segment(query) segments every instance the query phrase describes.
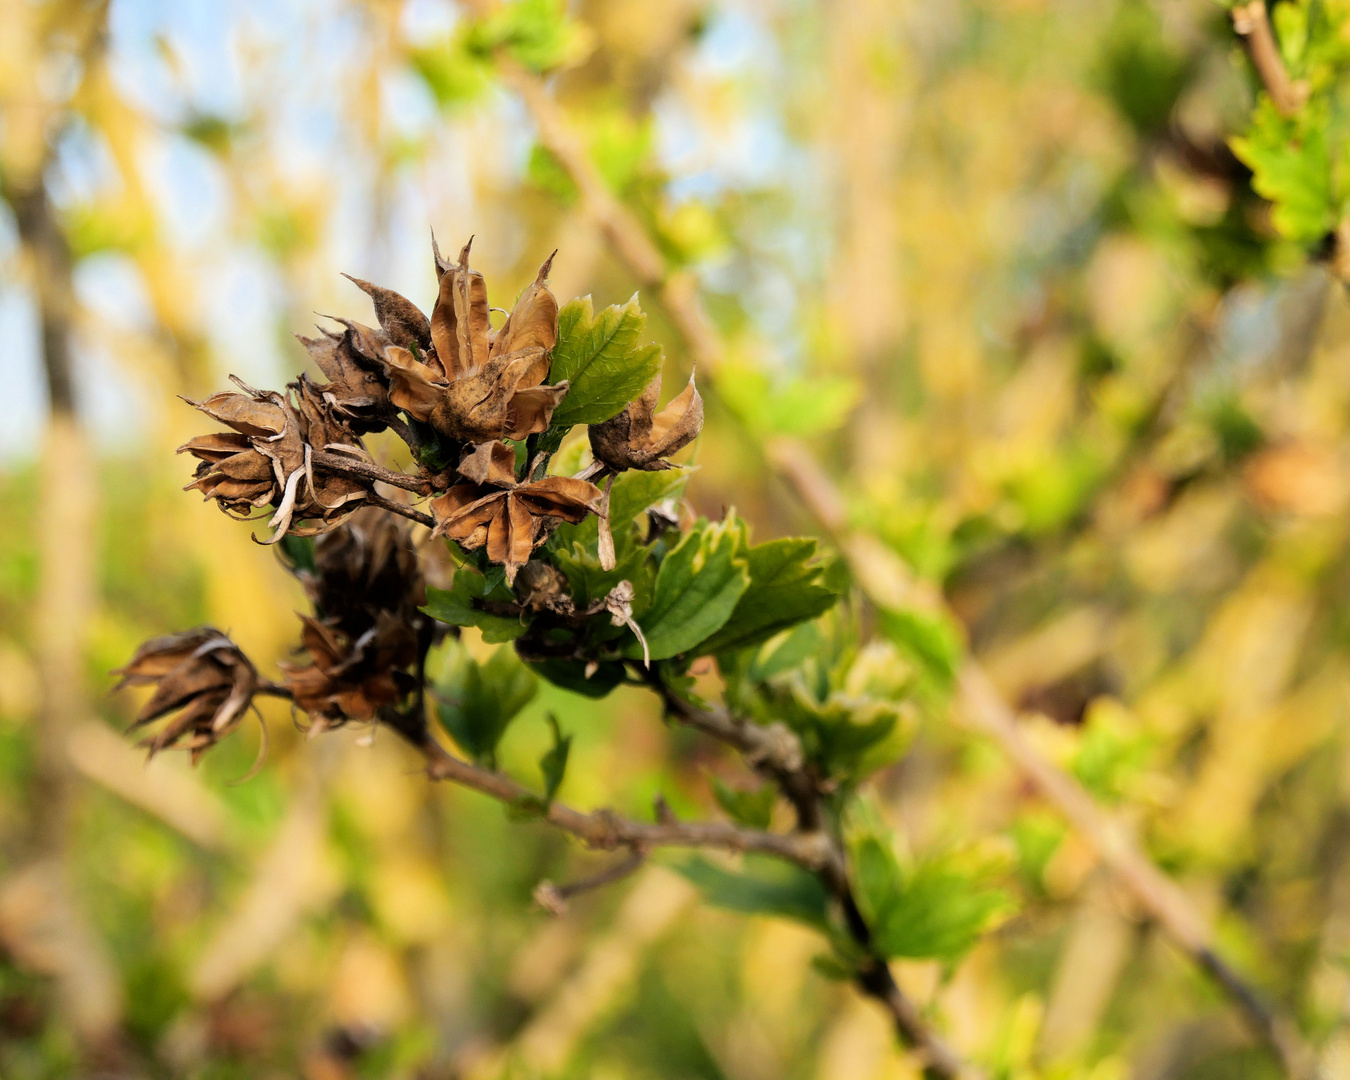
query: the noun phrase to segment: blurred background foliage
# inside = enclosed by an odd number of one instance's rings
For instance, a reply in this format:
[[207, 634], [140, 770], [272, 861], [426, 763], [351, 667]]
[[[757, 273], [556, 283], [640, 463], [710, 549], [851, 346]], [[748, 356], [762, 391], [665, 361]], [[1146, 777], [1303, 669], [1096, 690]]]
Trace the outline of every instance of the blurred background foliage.
[[[1350, 606], [1350, 312], [1342, 286], [1306, 255], [1337, 220], [1282, 199], [1279, 116], [1252, 112], [1256, 85], [1222, 8], [1206, 0], [580, 0], [523, 0], [481, 12], [438, 0], [203, 2], [3, 0], [0, 39], [0, 777], [0, 1076], [529, 1077], [878, 1080], [920, 1075], [875, 1007], [813, 970], [820, 939], [794, 922], [713, 909], [662, 865], [551, 918], [530, 902], [536, 884], [601, 862], [473, 794], [427, 784], [395, 738], [343, 731], [309, 743], [278, 702], [263, 703], [271, 748], [251, 777], [258, 732], [229, 740], [195, 770], [174, 754], [147, 765], [120, 737], [133, 703], [108, 697], [109, 675], [144, 638], [206, 621], [229, 631], [266, 672], [289, 651], [303, 602], [296, 583], [233, 522], [179, 491], [189, 470], [172, 452], [195, 428], [175, 394], [202, 397], [230, 374], [276, 386], [300, 368], [313, 311], [369, 318], [342, 270], [430, 300], [429, 226], [452, 248], [474, 232], [479, 265], [510, 294], [555, 247], [554, 291], [622, 304], [636, 283], [579, 206], [577, 185], [494, 74], [494, 54], [545, 71], [605, 183], [643, 222], [671, 266], [693, 272], [724, 343], [687, 497], [712, 518], [733, 504], [763, 539], [817, 528], [765, 454], [779, 435], [807, 439], [841, 484], [849, 518], [943, 590], [972, 648], [1036, 745], [1119, 813], [1217, 928], [1220, 945], [1318, 1048], [1324, 1076], [1350, 1076], [1350, 752], [1346, 731]], [[964, 1054], [1004, 1078], [1279, 1076], [1211, 983], [1160, 937], [1077, 837], [998, 753], [925, 708], [906, 756], [873, 782], [873, 810], [940, 893], [947, 854], [960, 849], [1001, 879], [1002, 924], [959, 963], [897, 960], [897, 978]], [[572, 737], [568, 802], [647, 813], [657, 793], [690, 816], [748, 799], [749, 774], [687, 731], [663, 728], [655, 699], [625, 689], [598, 703], [542, 684], [496, 750], [502, 768], [535, 778], [555, 714]], [[38, 310], [59, 310], [73, 332], [66, 384], [53, 372]], [[643, 297], [675, 387], [691, 361], [655, 297]], [[1327, 40], [1294, 75], [1336, 79], [1345, 37]], [[460, 667], [493, 651], [470, 632]], [[46, 263], [19, 239], [54, 236]]]

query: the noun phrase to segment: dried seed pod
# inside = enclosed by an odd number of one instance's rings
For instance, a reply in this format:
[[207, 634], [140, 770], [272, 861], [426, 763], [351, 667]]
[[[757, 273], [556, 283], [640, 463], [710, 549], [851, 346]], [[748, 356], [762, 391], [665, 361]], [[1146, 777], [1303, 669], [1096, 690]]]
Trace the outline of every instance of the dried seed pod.
[[156, 734], [139, 742], [152, 754], [183, 741], [191, 753], [194, 764], [204, 752], [237, 727], [259, 687], [256, 669], [240, 649], [226, 635], [211, 627], [201, 627], [181, 633], [157, 638], [143, 644], [125, 667], [114, 673], [123, 676], [116, 689], [141, 685], [155, 685], [155, 691], [138, 713], [132, 728], [139, 728], [175, 711], [177, 715]]
[[514, 583], [517, 572], [526, 564], [541, 535], [541, 524], [548, 518], [576, 523], [599, 508], [601, 492], [594, 484], [573, 478], [551, 476], [516, 484], [513, 472], [506, 472], [504, 454], [515, 455], [504, 445], [483, 444], [464, 457], [459, 472], [477, 481], [455, 486], [428, 504], [437, 523], [432, 535], [445, 535], [469, 551], [485, 546], [490, 559], [505, 566], [508, 583]]
[[[314, 451], [365, 452], [322, 388], [304, 376], [290, 387], [293, 400], [273, 391], [258, 391], [235, 379], [243, 393], [220, 393], [192, 406], [234, 429], [232, 433], [217, 433], [196, 437], [178, 449], [200, 459], [195, 480], [185, 490], [197, 490], [232, 515], [245, 519], [253, 509], [270, 504], [276, 509], [268, 523], [276, 529], [267, 543], [276, 543], [284, 534], [312, 535], [335, 527], [355, 510], [367, 494], [368, 482], [314, 465]], [[292, 524], [303, 520], [316, 523], [304, 528]]]
[[469, 245], [465, 245], [458, 263], [447, 262], [436, 252], [440, 292], [429, 323], [431, 349], [395, 342], [383, 351], [382, 360], [393, 403], [450, 440], [478, 444], [505, 438], [519, 440], [546, 430], [556, 407], [568, 390], [568, 384], [543, 385], [550, 368], [550, 352], [557, 340], [558, 304], [545, 284], [552, 257], [543, 264], [534, 282], [525, 290], [499, 332], [491, 331], [486, 287], [482, 275], [468, 266]]
[[670, 468], [667, 458], [693, 441], [701, 431], [703, 420], [703, 405], [692, 374], [686, 387], [659, 412], [654, 412], [659, 398], [661, 379], [659, 375], [646, 388], [641, 396], [609, 421], [589, 427], [590, 446], [596, 459], [616, 470], [632, 469], [654, 471]]

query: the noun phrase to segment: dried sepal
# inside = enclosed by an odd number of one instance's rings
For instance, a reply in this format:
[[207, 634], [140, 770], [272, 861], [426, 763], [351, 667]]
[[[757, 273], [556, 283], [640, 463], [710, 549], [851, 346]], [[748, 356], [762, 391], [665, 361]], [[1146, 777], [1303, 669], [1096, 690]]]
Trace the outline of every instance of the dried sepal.
[[371, 297], [377, 319], [381, 328], [393, 344], [405, 348], [416, 346], [424, 352], [431, 348], [432, 341], [430, 323], [426, 315], [411, 302], [397, 292], [349, 275], [343, 274]]
[[347, 320], [335, 320], [344, 323], [343, 333], [336, 333], [320, 328], [320, 337], [310, 338], [296, 335], [329, 382], [318, 387], [321, 395], [343, 418], [355, 435], [382, 430], [391, 411], [388, 386], [380, 362], [368, 354], [373, 346], [383, 351], [384, 345], [372, 330]]
[[500, 441], [493, 441], [475, 446], [463, 456], [458, 467], [459, 475], [474, 483], [505, 487], [513, 487], [516, 482], [515, 468], [516, 454], [511, 447]]
[[659, 399], [661, 380], [660, 375], [648, 385], [641, 396], [613, 418], [589, 428], [590, 445], [595, 459], [616, 470], [632, 469], [654, 471], [670, 468], [668, 457], [688, 445], [700, 433], [703, 422], [703, 403], [692, 374], [686, 387], [659, 412], [654, 411]]
[[495, 488], [486, 484], [467, 483], [455, 486], [429, 503], [436, 525], [432, 535], [445, 535], [467, 550], [485, 548], [489, 559], [504, 566], [508, 583], [513, 583], [520, 568], [525, 565], [537, 543], [542, 541], [541, 527], [547, 518], [576, 523], [598, 508], [601, 493], [592, 483], [572, 478], [551, 476], [535, 481]]
[[385, 707], [396, 705], [416, 684], [408, 669], [415, 665], [425, 618], [418, 610], [425, 601], [425, 588], [407, 522], [377, 507], [364, 506], [339, 528], [316, 538], [313, 551], [313, 567], [295, 570], [315, 608], [313, 617], [303, 617], [302, 643], [309, 661], [281, 664], [297, 707], [310, 714], [316, 731], [353, 721], [373, 721]]
[[259, 687], [257, 671], [242, 651], [226, 635], [211, 627], [201, 627], [181, 633], [157, 638], [143, 644], [125, 667], [113, 673], [123, 676], [116, 689], [142, 685], [155, 685], [154, 693], [139, 711], [132, 727], [137, 729], [175, 711], [177, 715], [155, 734], [139, 741], [151, 755], [181, 742], [190, 750], [193, 762], [238, 726]]

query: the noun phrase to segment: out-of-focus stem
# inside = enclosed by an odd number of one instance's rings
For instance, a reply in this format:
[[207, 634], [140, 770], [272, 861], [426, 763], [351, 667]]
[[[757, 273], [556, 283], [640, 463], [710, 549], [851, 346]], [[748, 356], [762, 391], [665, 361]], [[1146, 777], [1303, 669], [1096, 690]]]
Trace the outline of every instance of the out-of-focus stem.
[[97, 472], [75, 408], [71, 347], [74, 305], [69, 251], [39, 174], [30, 187], [6, 191], [31, 268], [34, 297], [40, 314], [42, 358], [51, 411], [42, 454], [38, 518], [39, 579], [33, 639], [42, 686], [37, 735], [37, 780], [32, 801], [34, 856], [50, 863], [54, 892], [52, 900], [60, 935], [52, 968], [72, 1025], [95, 1058], [115, 1054], [122, 1006], [119, 985], [101, 942], [75, 905], [70, 866], [76, 777], [66, 749], [72, 728], [89, 710], [84, 674], [86, 630], [95, 608], [94, 538], [96, 534]]
[[1265, 0], [1251, 0], [1233, 7], [1230, 13], [1234, 29], [1241, 39], [1261, 81], [1277, 110], [1285, 117], [1294, 115], [1308, 98], [1309, 88], [1307, 82], [1291, 80], [1280, 53], [1269, 20]]

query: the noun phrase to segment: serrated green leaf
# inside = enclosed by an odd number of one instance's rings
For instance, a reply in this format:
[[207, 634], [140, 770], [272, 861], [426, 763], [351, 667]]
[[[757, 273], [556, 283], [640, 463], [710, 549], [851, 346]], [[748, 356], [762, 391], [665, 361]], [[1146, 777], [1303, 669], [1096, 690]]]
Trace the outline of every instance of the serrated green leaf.
[[1268, 98], [1263, 97], [1253, 113], [1251, 126], [1246, 136], [1232, 139], [1230, 144], [1237, 157], [1253, 171], [1252, 188], [1273, 204], [1272, 221], [1281, 234], [1299, 243], [1316, 243], [1336, 224], [1337, 210], [1333, 199], [1331, 158], [1326, 136], [1327, 119], [1323, 110], [1306, 107], [1298, 117], [1283, 117]]
[[814, 539], [784, 538], [746, 548], [742, 553], [746, 561], [750, 582], [728, 621], [718, 632], [700, 645], [700, 651], [712, 654], [756, 645], [797, 624], [824, 614], [836, 601], [838, 595], [821, 583], [823, 566], [810, 564], [818, 545]]
[[[689, 531], [664, 559], [657, 574], [651, 605], [638, 620], [646, 639], [651, 660], [661, 660], [688, 651], [719, 630], [728, 620], [749, 583], [745, 561], [735, 555], [740, 537], [728, 522], [720, 525], [702, 525]], [[623, 654], [636, 660], [644, 655], [641, 645], [634, 639]]]
[[553, 413], [553, 428], [565, 428], [579, 423], [598, 424], [613, 417], [642, 392], [661, 370], [662, 356], [659, 345], [638, 345], [647, 321], [635, 294], [624, 306], [612, 305], [595, 314], [590, 296], [570, 301], [559, 312], [559, 336], [552, 355], [550, 381], [570, 380], [570, 389]]
[[854, 880], [861, 910], [872, 929], [873, 943], [884, 956], [953, 960], [968, 950], [996, 918], [1011, 907], [1010, 897], [1001, 889], [987, 883], [979, 870], [963, 868], [954, 856], [923, 862], [906, 874], [888, 842], [870, 834], [853, 846]]
[[493, 614], [474, 606], [473, 602], [493, 592], [498, 582], [485, 577], [472, 567], [464, 566], [456, 570], [451, 589], [445, 590], [427, 587], [427, 602], [420, 610], [434, 619], [452, 625], [464, 627], [472, 626], [480, 629], [486, 642], [495, 644], [510, 641], [522, 635], [528, 627], [519, 618]]
[[960, 633], [947, 616], [906, 609], [883, 609], [878, 612], [881, 629], [887, 638], [910, 654], [943, 687], [949, 687], [953, 682], [963, 654], [963, 646]]
[[569, 549], [553, 551], [550, 557], [553, 564], [566, 578], [573, 602], [579, 608], [586, 608], [594, 601], [603, 598], [621, 581], [628, 580], [637, 587], [641, 580], [645, 551], [635, 547], [618, 558], [613, 570], [602, 569], [597, 555], [584, 549], [577, 543]]
[[540, 759], [540, 767], [545, 783], [545, 802], [551, 802], [560, 787], [564, 777], [570, 751], [572, 735], [563, 736], [556, 717], [552, 712], [546, 716], [553, 735], [553, 745]]
[[736, 821], [751, 828], [764, 829], [768, 828], [777, 796], [776, 788], [770, 783], [753, 790], [732, 789], [719, 778], [713, 776], [712, 781], [715, 798], [724, 811]]
[[747, 857], [742, 872], [730, 871], [699, 857], [673, 864], [675, 869], [699, 887], [706, 901], [714, 906], [749, 914], [771, 915], [792, 919], [823, 929], [827, 924], [827, 892], [822, 883], [813, 875], [796, 865], [778, 860]]
[[442, 725], [460, 747], [476, 761], [494, 764], [496, 747], [510, 722], [537, 693], [538, 681], [510, 648], [498, 648], [486, 663], [480, 665], [457, 641], [447, 653], [440, 676], [435, 685], [436, 711]]

